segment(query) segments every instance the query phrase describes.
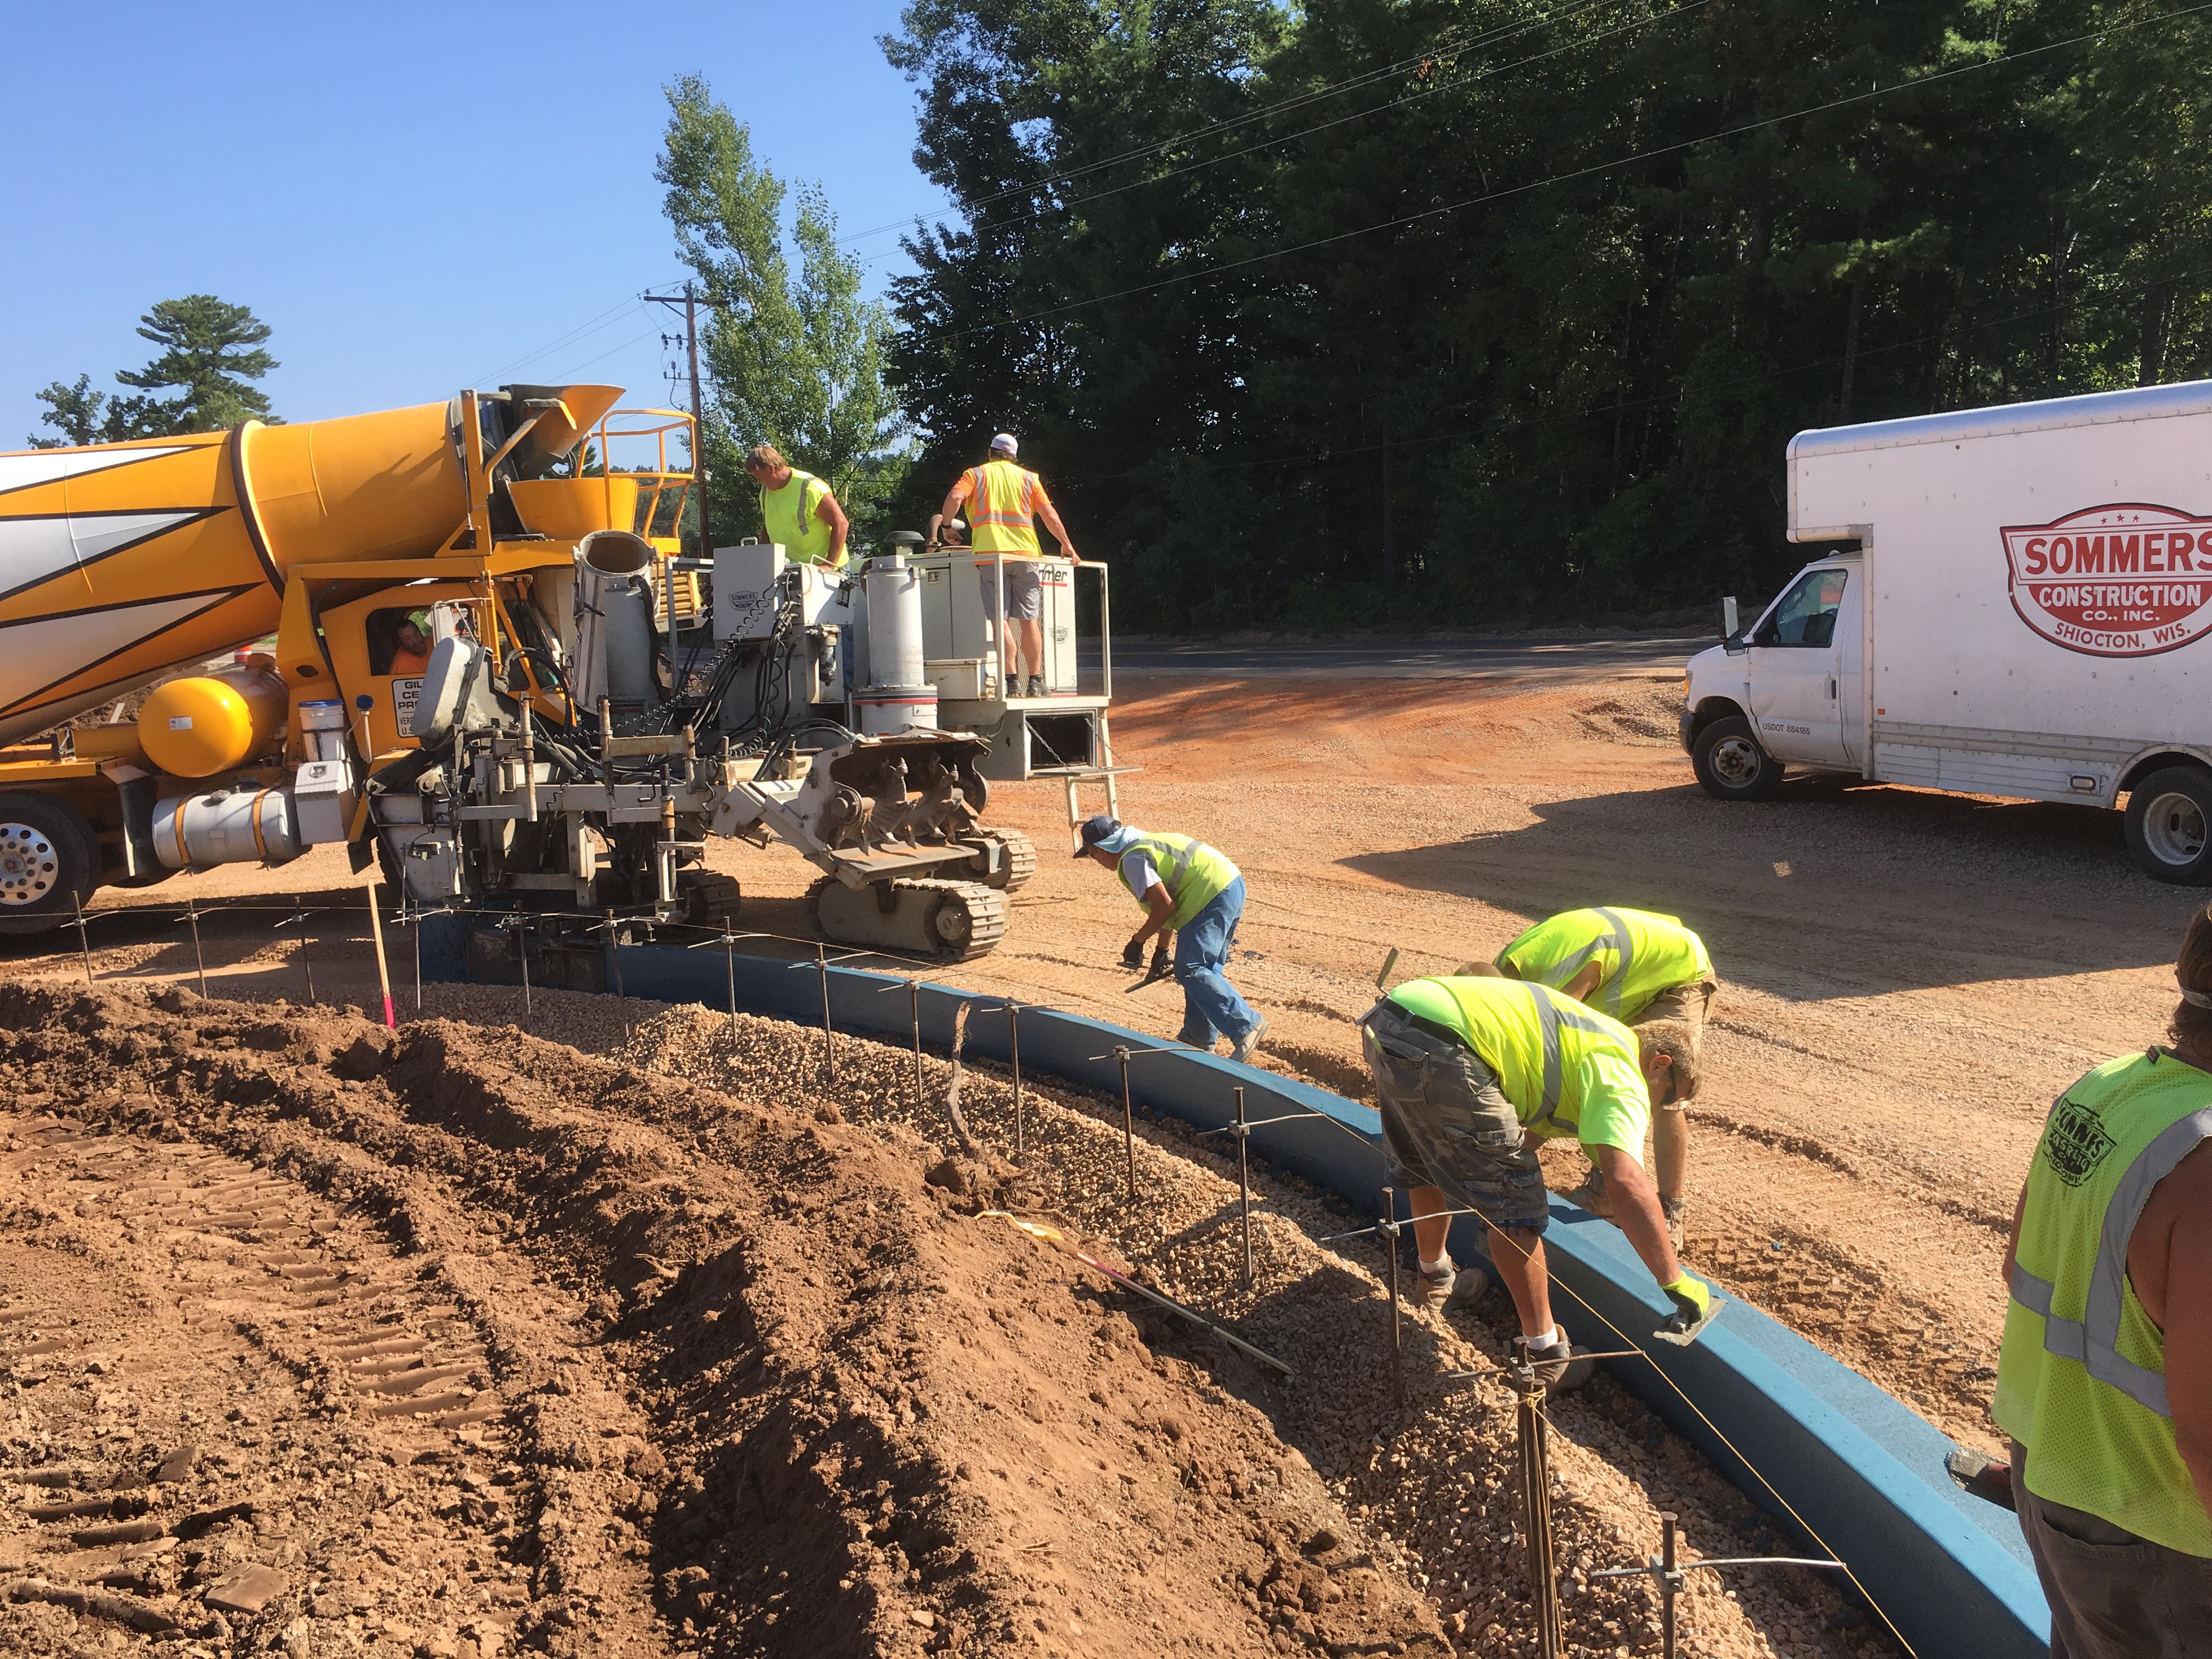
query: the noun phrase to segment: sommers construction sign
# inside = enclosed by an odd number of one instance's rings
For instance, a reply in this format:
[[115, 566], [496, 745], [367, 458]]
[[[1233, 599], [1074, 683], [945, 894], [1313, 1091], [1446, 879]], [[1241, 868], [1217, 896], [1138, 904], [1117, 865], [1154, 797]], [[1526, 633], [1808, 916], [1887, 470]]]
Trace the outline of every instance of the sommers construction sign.
[[2155, 654], [2185, 646], [2212, 629], [2212, 520], [2159, 505], [2119, 504], [2087, 507], [2045, 525], [2003, 528], [2010, 596], [2015, 611], [2030, 629], [2063, 648], [2087, 654], [2124, 658]]

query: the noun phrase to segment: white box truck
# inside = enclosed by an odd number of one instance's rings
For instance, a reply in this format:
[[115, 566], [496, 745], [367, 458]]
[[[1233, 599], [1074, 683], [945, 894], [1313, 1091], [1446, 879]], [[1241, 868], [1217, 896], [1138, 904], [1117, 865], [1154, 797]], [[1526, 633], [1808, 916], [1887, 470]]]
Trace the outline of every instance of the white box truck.
[[1750, 627], [1690, 659], [1680, 735], [1705, 789], [1726, 800], [1771, 796], [1790, 767], [1856, 773], [1869, 780], [1965, 793], [2116, 807], [2125, 796], [2127, 844], [2142, 870], [2165, 882], [2212, 884], [2212, 380], [1803, 432], [1787, 448], [1790, 539], [1858, 544], [1806, 566]]

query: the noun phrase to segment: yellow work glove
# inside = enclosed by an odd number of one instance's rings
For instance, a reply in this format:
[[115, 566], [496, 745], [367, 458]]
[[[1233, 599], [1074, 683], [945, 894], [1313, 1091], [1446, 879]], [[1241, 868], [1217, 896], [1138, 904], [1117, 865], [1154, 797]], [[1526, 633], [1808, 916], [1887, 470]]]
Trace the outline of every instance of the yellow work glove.
[[1712, 1305], [1712, 1295], [1707, 1287], [1692, 1275], [1685, 1273], [1676, 1279], [1660, 1286], [1674, 1304], [1684, 1328], [1695, 1323], [1707, 1316]]

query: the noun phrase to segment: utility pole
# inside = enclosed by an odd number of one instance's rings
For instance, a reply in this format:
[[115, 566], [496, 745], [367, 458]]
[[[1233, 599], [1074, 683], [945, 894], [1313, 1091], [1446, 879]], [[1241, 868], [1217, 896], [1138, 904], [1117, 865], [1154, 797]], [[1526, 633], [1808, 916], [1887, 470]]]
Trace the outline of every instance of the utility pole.
[[712, 558], [714, 546], [710, 526], [702, 403], [696, 340], [696, 312], [700, 307], [728, 309], [730, 301], [701, 297], [696, 293], [696, 283], [687, 279], [682, 295], [642, 295], [647, 301], [684, 307], [685, 343], [687, 350], [694, 428], [693, 460], [700, 528], [700, 557]]

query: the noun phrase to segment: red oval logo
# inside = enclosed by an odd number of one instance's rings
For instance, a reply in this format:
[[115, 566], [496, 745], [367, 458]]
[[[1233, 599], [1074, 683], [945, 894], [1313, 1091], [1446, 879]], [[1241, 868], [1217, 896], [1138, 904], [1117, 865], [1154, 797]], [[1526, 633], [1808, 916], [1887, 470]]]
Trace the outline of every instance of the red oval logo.
[[2085, 508], [2045, 525], [2002, 528], [2012, 604], [2021, 619], [2040, 635], [2069, 651], [2107, 657], [2141, 657], [2177, 649], [2212, 631], [2212, 520], [2160, 505], [2115, 504]]

